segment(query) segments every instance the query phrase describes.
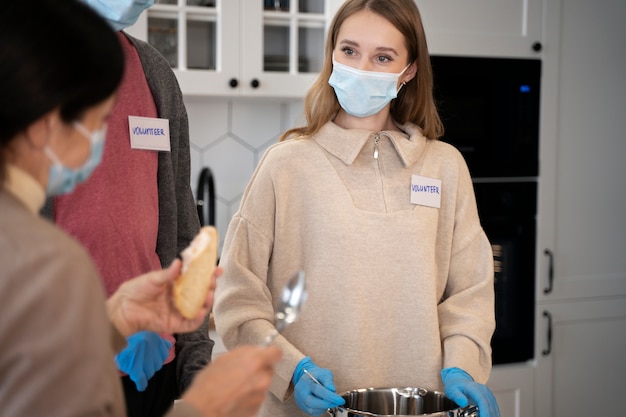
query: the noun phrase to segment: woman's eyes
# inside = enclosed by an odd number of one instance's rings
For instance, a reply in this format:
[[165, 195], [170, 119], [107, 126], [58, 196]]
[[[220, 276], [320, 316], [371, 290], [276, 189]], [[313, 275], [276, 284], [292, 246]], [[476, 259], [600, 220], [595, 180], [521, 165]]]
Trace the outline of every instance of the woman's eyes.
[[[391, 57], [387, 55], [379, 55], [375, 57], [374, 56], [374, 60], [379, 63], [388, 63], [392, 61]], [[353, 49], [348, 47], [344, 47], [341, 49], [344, 54], [348, 56], [354, 56], [358, 53]]]
[[347, 47], [342, 48], [342, 52], [343, 51], [345, 55], [354, 55], [355, 53], [356, 52], [352, 49]]

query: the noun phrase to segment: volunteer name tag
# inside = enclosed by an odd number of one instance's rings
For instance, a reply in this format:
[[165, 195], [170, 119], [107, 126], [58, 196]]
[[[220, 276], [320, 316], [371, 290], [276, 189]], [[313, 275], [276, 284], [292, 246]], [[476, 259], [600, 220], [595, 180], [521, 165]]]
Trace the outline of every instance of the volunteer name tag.
[[138, 116], [129, 116], [129, 126], [130, 132], [131, 148], [136, 149], [140, 149], [162, 151], [170, 151], [170, 144], [169, 123], [168, 119], [142, 117]]
[[411, 191], [410, 202], [413, 204], [437, 208], [440, 208], [441, 192], [441, 180], [417, 175], [412, 175], [411, 184]]

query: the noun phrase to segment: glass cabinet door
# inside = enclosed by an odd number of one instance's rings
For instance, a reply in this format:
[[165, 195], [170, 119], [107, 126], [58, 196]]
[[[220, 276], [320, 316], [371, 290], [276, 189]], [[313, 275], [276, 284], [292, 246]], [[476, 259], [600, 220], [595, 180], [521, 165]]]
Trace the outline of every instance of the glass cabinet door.
[[175, 72], [184, 94], [264, 96], [302, 98], [321, 69], [323, 62], [323, 51], [327, 27], [340, 0], [157, 0], [127, 32], [147, 41], [161, 52]]
[[316, 73], [321, 70], [324, 42], [325, 26], [324, 1], [302, 0], [298, 1], [288, 0], [264, 0], [263, 27], [263, 70], [270, 72], [308, 73]]
[[250, 95], [271, 95], [275, 93], [283, 97], [303, 97], [322, 67], [324, 44], [328, 21], [333, 17], [329, 15], [328, 0], [257, 0], [256, 8], [252, 6], [252, 0], [242, 8], [243, 20], [244, 51], [242, 57], [245, 87]]
[[216, 70], [217, 66], [217, 29], [219, 18], [215, 0], [156, 0], [155, 5], [149, 10], [148, 21], [148, 41], [166, 57], [172, 68], [183, 70], [189, 69]]
[[238, 78], [239, 66], [239, 0], [156, 0], [154, 5], [147, 11], [147, 41], [165, 57], [176, 74], [184, 94], [235, 94], [237, 86], [233, 87], [231, 80]]

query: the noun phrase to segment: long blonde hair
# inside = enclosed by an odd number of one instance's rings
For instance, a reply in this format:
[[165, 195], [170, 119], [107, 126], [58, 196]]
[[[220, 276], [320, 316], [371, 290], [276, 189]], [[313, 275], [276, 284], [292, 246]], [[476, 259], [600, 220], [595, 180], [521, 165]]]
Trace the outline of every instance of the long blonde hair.
[[306, 95], [304, 106], [307, 125], [288, 130], [280, 136], [281, 141], [291, 137], [309, 136], [314, 134], [333, 117], [340, 107], [333, 89], [328, 83], [332, 70], [332, 55], [341, 26], [348, 17], [362, 10], [367, 9], [383, 17], [393, 24], [404, 36], [409, 56], [409, 62], [417, 62], [417, 75], [405, 85], [391, 103], [390, 113], [393, 119], [400, 124], [412, 122], [421, 127], [425, 136], [432, 139], [437, 139], [443, 135], [443, 125], [437, 112], [433, 96], [433, 80], [432, 71], [425, 34], [419, 11], [413, 0], [347, 0], [339, 10], [333, 20], [326, 40], [324, 65], [317, 79]]

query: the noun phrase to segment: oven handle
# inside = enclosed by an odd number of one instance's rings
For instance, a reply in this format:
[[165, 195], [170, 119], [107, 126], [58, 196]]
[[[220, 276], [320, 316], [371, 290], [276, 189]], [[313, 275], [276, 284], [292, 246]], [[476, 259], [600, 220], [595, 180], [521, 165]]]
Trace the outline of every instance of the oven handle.
[[554, 274], [554, 255], [552, 251], [548, 249], [544, 249], [544, 254], [549, 258], [548, 281], [548, 287], [544, 288], [543, 292], [545, 293], [543, 294], [548, 294], [552, 292], [553, 288]]
[[550, 355], [552, 348], [552, 316], [549, 312], [544, 310], [542, 315], [548, 319], [547, 346], [547, 348], [542, 351], [542, 356], [546, 356]]

